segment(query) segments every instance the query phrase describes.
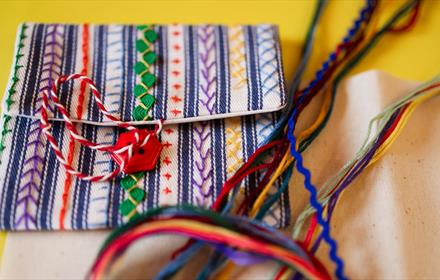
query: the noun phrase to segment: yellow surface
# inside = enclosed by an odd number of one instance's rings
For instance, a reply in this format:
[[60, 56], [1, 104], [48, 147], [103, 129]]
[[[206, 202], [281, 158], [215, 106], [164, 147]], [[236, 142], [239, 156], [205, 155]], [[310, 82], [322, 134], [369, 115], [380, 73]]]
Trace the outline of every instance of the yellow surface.
[[[84, 22], [97, 23], [220, 23], [228, 24], [243, 23], [277, 23], [280, 27], [284, 63], [286, 70], [286, 76], [290, 77], [298, 60], [300, 47], [314, 7], [314, 1], [260, 1], [102, 1], [10, 1], [0, 0], [0, 97], [6, 86], [13, 54], [15, 35], [18, 23], [25, 21], [40, 22], [80, 23]], [[402, 78], [414, 80], [427, 80], [438, 73], [440, 69], [440, 1], [428, 0], [422, 4], [420, 20], [411, 32], [400, 35], [387, 35], [353, 73], [361, 72], [370, 69], [380, 69]], [[309, 77], [344, 34], [359, 10], [363, 6], [363, 1], [334, 1], [329, 3], [320, 26], [312, 60], [307, 73]], [[385, 5], [386, 9], [383, 19], [404, 1], [390, 1]], [[0, 234], [0, 253], [3, 248], [5, 234]]]

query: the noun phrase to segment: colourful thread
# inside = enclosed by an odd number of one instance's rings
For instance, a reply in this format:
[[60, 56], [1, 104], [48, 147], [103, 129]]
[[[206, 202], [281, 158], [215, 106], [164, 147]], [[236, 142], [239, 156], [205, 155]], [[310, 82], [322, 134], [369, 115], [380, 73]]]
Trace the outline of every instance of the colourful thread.
[[236, 90], [242, 87], [247, 83], [246, 64], [245, 49], [245, 44], [242, 26], [237, 25], [229, 27], [229, 34], [230, 56], [230, 65], [231, 73], [232, 77], [236, 78], [233, 86]]
[[3, 129], [1, 133], [0, 148], [0, 165], [1, 163], [1, 155], [6, 147], [4, 142], [6, 135], [13, 130], [8, 129], [8, 124], [12, 118], [8, 115], [5, 114], [10, 111], [10, 107], [14, 101], [13, 102], [12, 97], [16, 92], [15, 87], [19, 80], [18, 75], [18, 70], [24, 66], [19, 64], [19, 59], [25, 55], [20, 52], [24, 46], [23, 42], [26, 37], [25, 32], [28, 27], [25, 23], [23, 23], [20, 30], [19, 40], [18, 41], [17, 52], [15, 56], [14, 67], [14, 71], [11, 79], [12, 82], [8, 91], [8, 96], [6, 100], [6, 106], [7, 112], [4, 112], [3, 117]]
[[[275, 260], [301, 272], [306, 277], [310, 279], [330, 279], [328, 273], [319, 261], [314, 258], [297, 243], [264, 224], [244, 217], [224, 215], [208, 210], [183, 205], [176, 207], [163, 207], [154, 209], [142, 214], [137, 218], [118, 229], [107, 239], [93, 265], [87, 278], [94, 279], [105, 278], [105, 274], [109, 269], [128, 249], [139, 238], [157, 234], [170, 233], [187, 236], [214, 246], [233, 261], [245, 265], [249, 265], [269, 259]], [[161, 279], [170, 278], [174, 272], [163, 273]]]
[[[31, 205], [37, 205], [38, 196], [40, 189], [39, 182], [42, 177], [42, 173], [41, 169], [44, 162], [43, 156], [39, 152], [41, 148], [44, 148], [44, 144], [42, 141], [42, 132], [39, 119], [32, 121], [28, 137], [36, 137], [27, 146], [31, 150], [30, 157], [25, 160], [21, 177], [24, 181], [24, 185], [20, 186], [17, 197], [18, 199], [23, 192], [27, 192], [24, 196], [17, 200], [17, 208], [22, 205], [24, 209], [23, 213], [16, 219], [15, 226], [17, 227], [23, 222], [26, 229], [29, 229], [30, 225], [36, 226], [35, 219], [30, 212]], [[58, 33], [58, 25], [49, 25], [45, 36], [44, 57], [49, 60], [43, 64], [43, 68], [41, 72], [42, 77], [40, 80], [40, 85], [47, 84], [40, 87], [38, 92], [42, 92], [49, 89], [53, 83], [54, 77], [59, 76], [60, 73], [55, 70], [61, 68], [61, 57], [57, 52], [63, 52], [63, 45], [57, 41], [59, 38], [62, 43], [62, 34]], [[42, 105], [41, 102], [42, 97], [38, 97], [34, 114], [40, 110]], [[43, 78], [43, 74], [48, 76]], [[51, 31], [48, 30], [53, 27]]]
[[[72, 182], [72, 175], [66, 171], [66, 177], [64, 183], [62, 198], [62, 204], [59, 216], [60, 230], [64, 230], [64, 222], [66, 213], [70, 190]], [[89, 58], [88, 54], [89, 36], [89, 28], [88, 24], [83, 24], [82, 43], [82, 67], [81, 74], [86, 76], [88, 71], [88, 62]], [[80, 86], [80, 93], [78, 96], [78, 105], [76, 109], [76, 119], [81, 119], [82, 118], [86, 87], [86, 83], [82, 82]], [[69, 137], [69, 144], [67, 160], [68, 164], [72, 164], [74, 155], [75, 143], [74, 139], [71, 137]]]

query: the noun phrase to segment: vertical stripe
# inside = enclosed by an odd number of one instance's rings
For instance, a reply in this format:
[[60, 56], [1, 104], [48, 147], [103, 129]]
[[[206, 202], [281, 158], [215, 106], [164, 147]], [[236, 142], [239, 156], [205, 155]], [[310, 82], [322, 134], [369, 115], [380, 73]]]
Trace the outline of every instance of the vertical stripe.
[[228, 55], [229, 53], [230, 83], [230, 92], [228, 98], [234, 100], [233, 102], [229, 101], [232, 112], [243, 112], [248, 110], [248, 91], [249, 93], [248, 84], [249, 80], [247, 76], [247, 61], [245, 44], [244, 27], [240, 25], [228, 27], [229, 47]]
[[231, 81], [229, 66], [229, 57], [228, 34], [228, 28], [225, 26], [218, 26], [216, 29], [216, 39], [218, 43], [216, 47], [217, 53], [217, 70], [216, 68], [217, 76], [216, 105], [216, 113], [230, 113], [230, 100], [231, 96], [230, 85], [230, 79]]
[[167, 83], [168, 91], [167, 89], [168, 101], [166, 111], [166, 119], [182, 119], [185, 109], [185, 103], [186, 101], [184, 97], [186, 88], [185, 81], [186, 74], [185, 61], [186, 46], [184, 42], [184, 26], [175, 24], [168, 27], [167, 42], [168, 47], [166, 61], [164, 57], [164, 61], [168, 66]]
[[166, 119], [166, 111], [168, 98], [167, 85], [168, 84], [167, 79], [168, 68], [167, 57], [167, 27], [163, 26], [154, 26], [155, 30], [159, 35], [153, 47], [153, 51], [157, 54], [157, 61], [152, 66], [154, 69], [154, 74], [156, 78], [156, 83], [153, 87], [153, 95], [155, 98], [155, 102], [153, 106], [153, 113], [154, 119]]
[[258, 78], [258, 54], [257, 50], [255, 34], [253, 26], [247, 26], [244, 31], [245, 35], [247, 65], [246, 63], [248, 82], [248, 110], [255, 110], [259, 109], [259, 98], [261, 94], [260, 82]]
[[[39, 97], [34, 94], [39, 90], [37, 88], [39, 84], [38, 81], [40, 78], [41, 63], [43, 59], [44, 43], [45, 39], [44, 37], [44, 33], [47, 28], [46, 25], [39, 24], [34, 27], [34, 32], [32, 35], [32, 44], [31, 51], [32, 55], [30, 58], [29, 63], [26, 67], [27, 71], [25, 76], [27, 85], [23, 90], [23, 98], [20, 99], [20, 108], [24, 115], [32, 115], [35, 110], [35, 106], [36, 100]], [[29, 106], [30, 103], [33, 106]]]
[[193, 134], [188, 132], [193, 130], [193, 125], [190, 123], [179, 125], [179, 140], [180, 138], [179, 149], [180, 160], [179, 169], [179, 191], [180, 203], [188, 203], [192, 201], [190, 200], [193, 196], [193, 192], [192, 175], [194, 172], [193, 168], [194, 163], [192, 153], [189, 149], [189, 145], [193, 142]]
[[[12, 139], [17, 139], [12, 142], [12, 148], [11, 153], [9, 157], [10, 158], [7, 169], [6, 174], [7, 175], [4, 181], [4, 187], [6, 190], [6, 197], [5, 202], [7, 203], [0, 208], [5, 209], [4, 219], [3, 223], [6, 228], [10, 229], [15, 228], [15, 222], [14, 220], [16, 209], [15, 203], [18, 190], [18, 183], [19, 175], [24, 165], [16, 163], [22, 163], [25, 154], [26, 148], [26, 143], [23, 137], [19, 137], [23, 134], [21, 133], [28, 131], [31, 121], [30, 119], [23, 118], [16, 122], [12, 137]], [[6, 208], [5, 205], [9, 205]]]
[[213, 177], [214, 187], [214, 194], [211, 198], [211, 203], [213, 203], [215, 197], [217, 197], [221, 191], [223, 185], [226, 180], [226, 167], [227, 169], [226, 159], [227, 155], [226, 150], [226, 136], [224, 132], [226, 128], [225, 123], [227, 122], [224, 120], [216, 120], [211, 122], [213, 133], [213, 140], [211, 143], [211, 149], [213, 152], [212, 158], [213, 162], [212, 166], [214, 173]]
[[198, 59], [197, 36], [197, 26], [188, 26], [184, 28], [185, 42], [185, 104], [184, 117], [193, 117], [198, 115], [198, 107], [196, 102], [199, 98], [198, 93], [198, 81], [197, 79], [198, 67], [197, 63]]
[[[34, 54], [33, 50], [35, 46], [33, 39], [36, 32], [35, 25], [31, 24], [26, 24], [27, 28], [23, 25], [19, 29], [16, 42], [16, 52], [21, 51], [15, 54], [16, 60], [16, 65], [13, 65], [11, 70], [13, 74], [17, 70], [14, 68], [22, 66], [18, 71], [16, 75], [26, 77], [30, 70], [30, 66], [32, 61], [32, 57]], [[1, 220], [3, 224], [4, 219], [11, 213], [5, 214], [5, 211], [12, 210], [15, 206], [14, 202], [10, 198], [11, 191], [13, 191], [11, 183], [7, 184], [8, 178], [11, 175], [9, 171], [11, 167], [10, 165], [15, 145], [14, 144], [15, 141], [6, 146], [6, 150], [2, 154], [3, 160], [0, 164], [3, 175], [0, 181], [3, 185], [1, 199], [2, 206], [8, 204], [8, 207], [0, 207]], [[17, 97], [17, 92], [23, 92], [27, 85], [27, 79], [22, 78], [20, 83], [16, 83], [14, 88], [15, 92], [14, 95], [10, 94], [11, 98], [14, 102], [11, 106], [18, 103], [16, 99], [19, 95]], [[12, 120], [8, 123], [9, 129], [13, 134], [16, 127], [11, 126], [17, 122], [17, 119], [10, 119]], [[21, 38], [21, 30], [26, 38]], [[16, 165], [18, 165], [19, 161], [12, 161]], [[9, 84], [14, 82], [11, 78]], [[19, 55], [23, 55], [19, 58], [17, 56]], [[10, 160], [7, 163], [6, 159]]]
[[124, 57], [123, 68], [124, 72], [123, 79], [123, 95], [121, 99], [122, 104], [121, 105], [122, 110], [121, 115], [123, 121], [127, 121], [132, 120], [132, 112], [135, 105], [135, 97], [133, 91], [136, 81], [136, 75], [134, 71], [134, 66], [137, 61], [137, 52], [135, 47], [137, 36], [137, 32], [136, 27], [131, 25], [125, 27], [123, 32], [124, 48]]
[[[38, 209], [37, 216], [40, 220], [37, 220], [39, 228], [44, 229], [49, 229], [54, 227], [52, 223], [49, 215], [53, 214], [51, 210], [49, 205], [52, 191], [53, 187], [57, 185], [57, 180], [60, 172], [64, 172], [63, 167], [61, 167], [59, 162], [55, 154], [51, 148], [47, 144], [44, 151], [45, 158], [46, 160], [43, 171], [43, 176], [41, 186], [41, 195], [39, 201], [40, 206]], [[64, 142], [63, 140], [65, 135], [64, 134], [65, 126], [60, 124], [61, 125], [54, 125], [52, 130], [53, 135], [57, 140], [60, 146], [60, 149], [63, 150]]]

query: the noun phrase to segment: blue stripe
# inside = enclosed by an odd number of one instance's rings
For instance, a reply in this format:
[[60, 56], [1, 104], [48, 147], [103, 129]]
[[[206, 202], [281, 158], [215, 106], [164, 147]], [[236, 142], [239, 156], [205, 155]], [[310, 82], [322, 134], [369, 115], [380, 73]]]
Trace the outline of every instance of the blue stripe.
[[156, 42], [154, 46], [154, 51], [158, 57], [157, 61], [154, 66], [154, 73], [157, 79], [155, 84], [153, 88], [154, 90], [155, 103], [153, 107], [153, 113], [154, 119], [166, 119], [167, 97], [167, 83], [168, 85], [167, 76], [167, 49], [167, 27], [155, 27], [156, 32], [159, 34], [159, 38]]
[[[257, 134], [255, 130], [256, 125], [255, 120], [255, 116], [246, 116], [242, 117], [242, 133], [243, 137], [242, 142], [243, 156], [243, 160], [245, 163], [254, 152], [257, 145], [256, 143], [257, 139]], [[246, 182], [246, 194], [249, 195], [256, 187], [257, 183], [258, 173], [255, 173], [248, 176]]]
[[[37, 216], [40, 220], [41, 226], [48, 229], [53, 228], [52, 221], [52, 217], [54, 214], [54, 204], [56, 188], [51, 187], [55, 185], [58, 180], [59, 172], [65, 173], [64, 167], [61, 167], [54, 154], [52, 149], [48, 149], [48, 144], [45, 151], [45, 158], [49, 159], [49, 163], [44, 167], [43, 171], [47, 176], [42, 183], [42, 186], [49, 186], [49, 188], [45, 188], [43, 187], [40, 193], [40, 200], [39, 204], [41, 205], [38, 209]], [[64, 32], [62, 57], [61, 66], [61, 73], [73, 73], [76, 61], [76, 48], [77, 44], [76, 39], [77, 32], [73, 26], [67, 26]], [[54, 126], [54, 134], [61, 148], [63, 143], [65, 126], [60, 123], [56, 123]], [[63, 88], [66, 96], [68, 96], [69, 102], [70, 102], [72, 94], [69, 94], [68, 88], [72, 89], [73, 85], [71, 84], [67, 87]], [[54, 169], [58, 172], [53, 172]]]
[[192, 202], [193, 192], [192, 177], [194, 164], [193, 159], [192, 149], [189, 147], [193, 147], [193, 134], [188, 132], [193, 132], [193, 125], [190, 123], [187, 123], [179, 125], [179, 156], [180, 154], [178, 178], [180, 183], [179, 186], [179, 191], [180, 201], [177, 203], [187, 203]]
[[184, 31], [185, 57], [185, 100], [184, 117], [192, 117], [198, 115], [198, 83], [197, 85], [198, 77], [198, 63], [197, 36], [197, 26], [185, 26]]
[[[103, 55], [106, 51], [104, 45], [104, 30], [103, 26], [96, 26], [94, 30], [94, 41], [92, 45], [93, 47], [93, 61], [91, 69], [93, 69], [92, 78], [97, 85], [102, 85], [104, 79], [103, 74], [105, 75], [105, 70], [103, 70]], [[83, 180], [77, 180], [75, 208], [77, 216], [74, 222], [74, 228], [79, 228], [83, 227], [87, 229], [88, 202], [90, 194], [91, 183]], [[96, 151], [90, 149], [81, 145], [80, 152], [80, 159], [78, 168], [81, 173], [90, 174], [93, 172], [93, 164], [95, 161], [96, 155]], [[88, 125], [82, 125], [82, 132], [84, 137], [96, 143], [97, 128], [96, 126]], [[94, 101], [92, 102], [88, 109], [88, 115], [99, 112], [99, 110]]]
[[[60, 172], [65, 172], [63, 167], [60, 168], [60, 164], [55, 154], [48, 144], [47, 146], [46, 144], [44, 153], [46, 161], [43, 167], [43, 177], [41, 182], [39, 200], [39, 205], [36, 217], [38, 217], [37, 224], [39, 228], [44, 229], [49, 229], [53, 228], [52, 222], [50, 217], [53, 213], [50, 203], [51, 193], [55, 191], [53, 186], [55, 186]], [[60, 149], [62, 149], [64, 135], [65, 125], [59, 122], [53, 123], [53, 135], [57, 140], [60, 146]]]
[[[7, 203], [10, 204], [10, 207], [1, 207], [1, 211], [6, 210], [3, 218], [8, 227], [14, 226], [15, 208], [16, 199], [12, 200], [13, 192], [19, 190], [14, 190], [14, 184], [13, 180], [19, 179], [20, 176], [15, 175], [9, 183], [8, 183], [11, 173], [11, 168], [15, 170], [20, 167], [20, 174], [23, 167], [18, 165], [17, 163], [22, 163], [24, 160], [18, 160], [16, 153], [20, 153], [20, 159], [23, 152], [23, 146], [20, 146], [19, 150], [15, 150], [14, 147], [18, 144], [16, 141], [24, 140], [23, 133], [24, 127], [21, 125], [20, 138], [17, 138], [15, 134], [18, 128], [16, 124], [13, 129], [14, 130], [12, 139], [17, 139], [12, 144], [12, 146], [8, 163], [7, 169], [4, 180], [4, 184], [2, 198], [3, 206]], [[39, 61], [35, 58], [41, 55], [41, 46], [44, 42], [43, 39], [42, 28], [40, 27], [39, 29], [33, 28], [29, 41], [29, 55], [25, 69], [27, 70], [25, 76], [26, 78], [35, 66], [33, 65]], [[27, 88], [29, 80], [24, 78], [23, 84], [23, 88]], [[29, 132], [29, 126], [25, 130], [25, 136]], [[14, 214], [14, 216], [10, 218], [11, 210]], [[20, 63], [20, 65], [24, 65], [27, 61]], [[39, 52], [35, 52], [35, 48], [38, 48]], [[38, 43], [35, 39], [38, 34]], [[16, 188], [20, 187], [18, 181]], [[22, 102], [20, 104], [20, 110], [22, 107]], [[12, 162], [14, 165], [10, 166]]]
[[[30, 64], [28, 64], [25, 77], [26, 77], [27, 86], [23, 88], [23, 98], [20, 98], [20, 107], [25, 115], [33, 115], [35, 108], [36, 94], [38, 91], [39, 81], [41, 77], [41, 71], [42, 65], [39, 64], [43, 61], [42, 58], [44, 54], [44, 32], [48, 27], [45, 25], [39, 24], [34, 27], [32, 38], [32, 44], [31, 48], [32, 52], [29, 52], [33, 55], [29, 59]], [[30, 103], [33, 106], [29, 106]]]
[[[118, 176], [115, 180], [115, 182], [109, 192], [108, 213], [109, 217], [107, 222], [109, 226], [110, 227], [114, 227], [120, 224], [121, 224], [122, 219], [120, 215], [119, 208], [120, 202], [122, 198], [122, 193], [120, 184], [121, 176]], [[116, 128], [116, 126], [113, 130], [115, 134], [115, 138], [116, 140], [119, 136], [120, 129]], [[113, 168], [115, 167], [113, 163]]]
[[227, 158], [226, 149], [226, 143], [225, 122], [223, 119], [211, 121], [212, 133], [213, 137], [211, 143], [211, 147], [212, 155], [211, 155], [213, 175], [213, 195], [210, 199], [214, 199], [214, 194], [216, 198], [221, 191], [223, 184], [226, 180], [226, 156]]
[[[122, 89], [120, 101], [120, 106], [121, 118], [126, 121], [132, 119], [132, 108], [134, 107], [135, 101], [133, 91], [135, 84], [136, 75], [133, 68], [137, 60], [137, 53], [135, 47], [137, 36], [136, 26], [124, 26], [122, 30], [122, 45], [123, 49], [122, 70], [123, 70], [122, 74], [121, 89]], [[122, 177], [118, 176], [115, 183], [116, 187], [110, 192], [109, 203], [109, 209], [108, 211], [110, 218], [108, 222], [110, 226], [117, 226], [123, 221], [119, 211], [119, 206], [123, 198], [124, 192], [121, 190], [120, 181]], [[117, 133], [116, 137], [119, 137], [120, 129], [114, 129]]]
[[123, 30], [123, 54], [124, 54], [122, 67], [123, 71], [123, 75], [122, 86], [123, 90], [121, 98], [121, 109], [122, 107], [121, 118], [125, 121], [132, 120], [132, 112], [135, 105], [135, 97], [133, 91], [135, 86], [136, 78], [136, 74], [134, 71], [134, 65], [137, 61], [137, 52], [135, 47], [137, 36], [137, 31], [135, 26], [126, 26]]
[[[33, 33], [30, 50], [32, 51], [32, 57], [27, 60], [31, 62], [27, 66], [26, 77], [28, 77], [24, 80], [28, 83], [26, 89], [27, 87], [28, 92], [38, 92], [39, 83], [37, 81], [41, 78], [41, 73], [44, 49], [44, 38], [43, 34], [46, 29], [43, 25], [39, 25], [33, 30], [32, 34]], [[10, 160], [8, 164], [12, 164], [16, 165], [19, 163], [20, 173], [17, 174], [22, 174], [24, 166], [24, 162], [26, 155], [27, 147], [20, 145], [20, 150], [14, 151], [12, 149], [11, 153], [17, 153], [21, 156], [22, 154], [23, 156], [19, 162], [17, 159]], [[16, 179], [16, 191], [14, 195], [15, 196], [14, 200], [5, 200], [10, 202], [14, 201], [11, 206], [14, 207], [12, 220], [10, 222], [13, 227], [15, 227], [14, 219], [16, 215], [15, 213], [17, 205], [16, 204], [18, 198], [20, 185], [21, 176], [14, 175], [11, 181]], [[12, 138], [18, 140], [21, 142], [26, 143], [25, 139], [28, 139], [29, 130], [32, 126], [35, 121], [29, 121], [30, 126], [26, 126], [26, 129], [20, 133], [19, 138]], [[33, 101], [29, 101], [25, 104], [31, 104]], [[36, 99], [36, 95], [30, 95], [32, 96]], [[6, 180], [5, 181], [5, 185], [7, 185]], [[30, 108], [33, 106], [29, 106], [29, 110]]]
[[254, 27], [250, 26], [244, 27], [244, 32], [246, 47], [246, 55], [247, 59], [246, 62], [247, 66], [248, 86], [248, 110], [255, 110], [259, 109], [261, 90], [258, 78], [259, 77], [258, 72], [259, 63], [258, 60], [258, 51], [256, 45], [256, 40]]
[[6, 190], [5, 203], [1, 208], [5, 211], [2, 223], [6, 229], [10, 229], [15, 228], [14, 221], [16, 209], [15, 203], [17, 201], [18, 189], [19, 184], [15, 181], [19, 181], [19, 174], [22, 172], [23, 164], [16, 164], [18, 163], [22, 163], [26, 152], [26, 142], [23, 136], [24, 132], [26, 136], [32, 120], [24, 118], [18, 118], [12, 135], [12, 139], [16, 139], [12, 144], [10, 158], [8, 164], [3, 188]]
[[[61, 73], [67, 75], [76, 72], [76, 57], [78, 49], [78, 34], [81, 28], [77, 25], [67, 25], [65, 31], [65, 40], [64, 45], [63, 56], [65, 61], [65, 65], [63, 65]], [[65, 104], [66, 108], [71, 108], [72, 104], [72, 98], [77, 96], [73, 93], [74, 83], [71, 82], [66, 85], [63, 85], [59, 91], [59, 97], [61, 104]], [[62, 118], [62, 116], [57, 110], [56, 115], [58, 118]]]
[[217, 84], [216, 97], [216, 113], [226, 113], [230, 112], [230, 89], [229, 50], [227, 34], [228, 34], [227, 27], [225, 26], [219, 26], [215, 28], [216, 32], [216, 55], [217, 67], [216, 71], [217, 75]]

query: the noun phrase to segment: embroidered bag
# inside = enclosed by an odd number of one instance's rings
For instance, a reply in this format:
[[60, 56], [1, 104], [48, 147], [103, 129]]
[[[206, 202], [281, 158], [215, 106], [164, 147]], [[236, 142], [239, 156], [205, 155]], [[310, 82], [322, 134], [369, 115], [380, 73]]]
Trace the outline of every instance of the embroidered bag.
[[[277, 112], [286, 104], [285, 89], [277, 27], [270, 25], [245, 26], [193, 25], [73, 25], [24, 23], [19, 27], [11, 76], [3, 101], [2, 136], [0, 146], [0, 229], [7, 230], [64, 229], [89, 229], [115, 227], [139, 213], [160, 205], [172, 205], [186, 203], [209, 207], [218, 195], [222, 186], [259, 146], [272, 129], [277, 120]], [[157, 154], [157, 160], [151, 170], [122, 173], [109, 180], [95, 182], [82, 179], [68, 171], [58, 156], [63, 156], [66, 164], [86, 175], [102, 177], [118, 168], [119, 164], [144, 152], [143, 148], [148, 150], [149, 161], [139, 160], [132, 165], [126, 164], [122, 169], [131, 171], [143, 164], [149, 165]], [[265, 221], [272, 225], [284, 227], [289, 219], [289, 202], [287, 191], [278, 203], [272, 207]], [[117, 120], [135, 127], [148, 127], [148, 131], [161, 132], [150, 136], [128, 133], [126, 128], [118, 126]], [[99, 146], [122, 144], [116, 154], [107, 149], [95, 150], [78, 141], [81, 137]], [[250, 176], [242, 187], [243, 195], [248, 195], [255, 187], [256, 176]], [[59, 106], [55, 105], [57, 98], [73, 122], [70, 127]], [[45, 107], [49, 121], [42, 125], [42, 111]], [[59, 145], [59, 155], [51, 145], [50, 136]], [[129, 144], [136, 148], [134, 156], [124, 147]], [[88, 75], [96, 90], [82, 78]], [[101, 107], [115, 118], [111, 121]], [[80, 73], [76, 78], [65, 78], [74, 73]], [[56, 97], [50, 94], [55, 84]], [[72, 125], [79, 136], [71, 134]], [[146, 146], [135, 145], [145, 140]], [[95, 93], [100, 95], [100, 99], [93, 98]], [[156, 153], [149, 153], [154, 145]]]

